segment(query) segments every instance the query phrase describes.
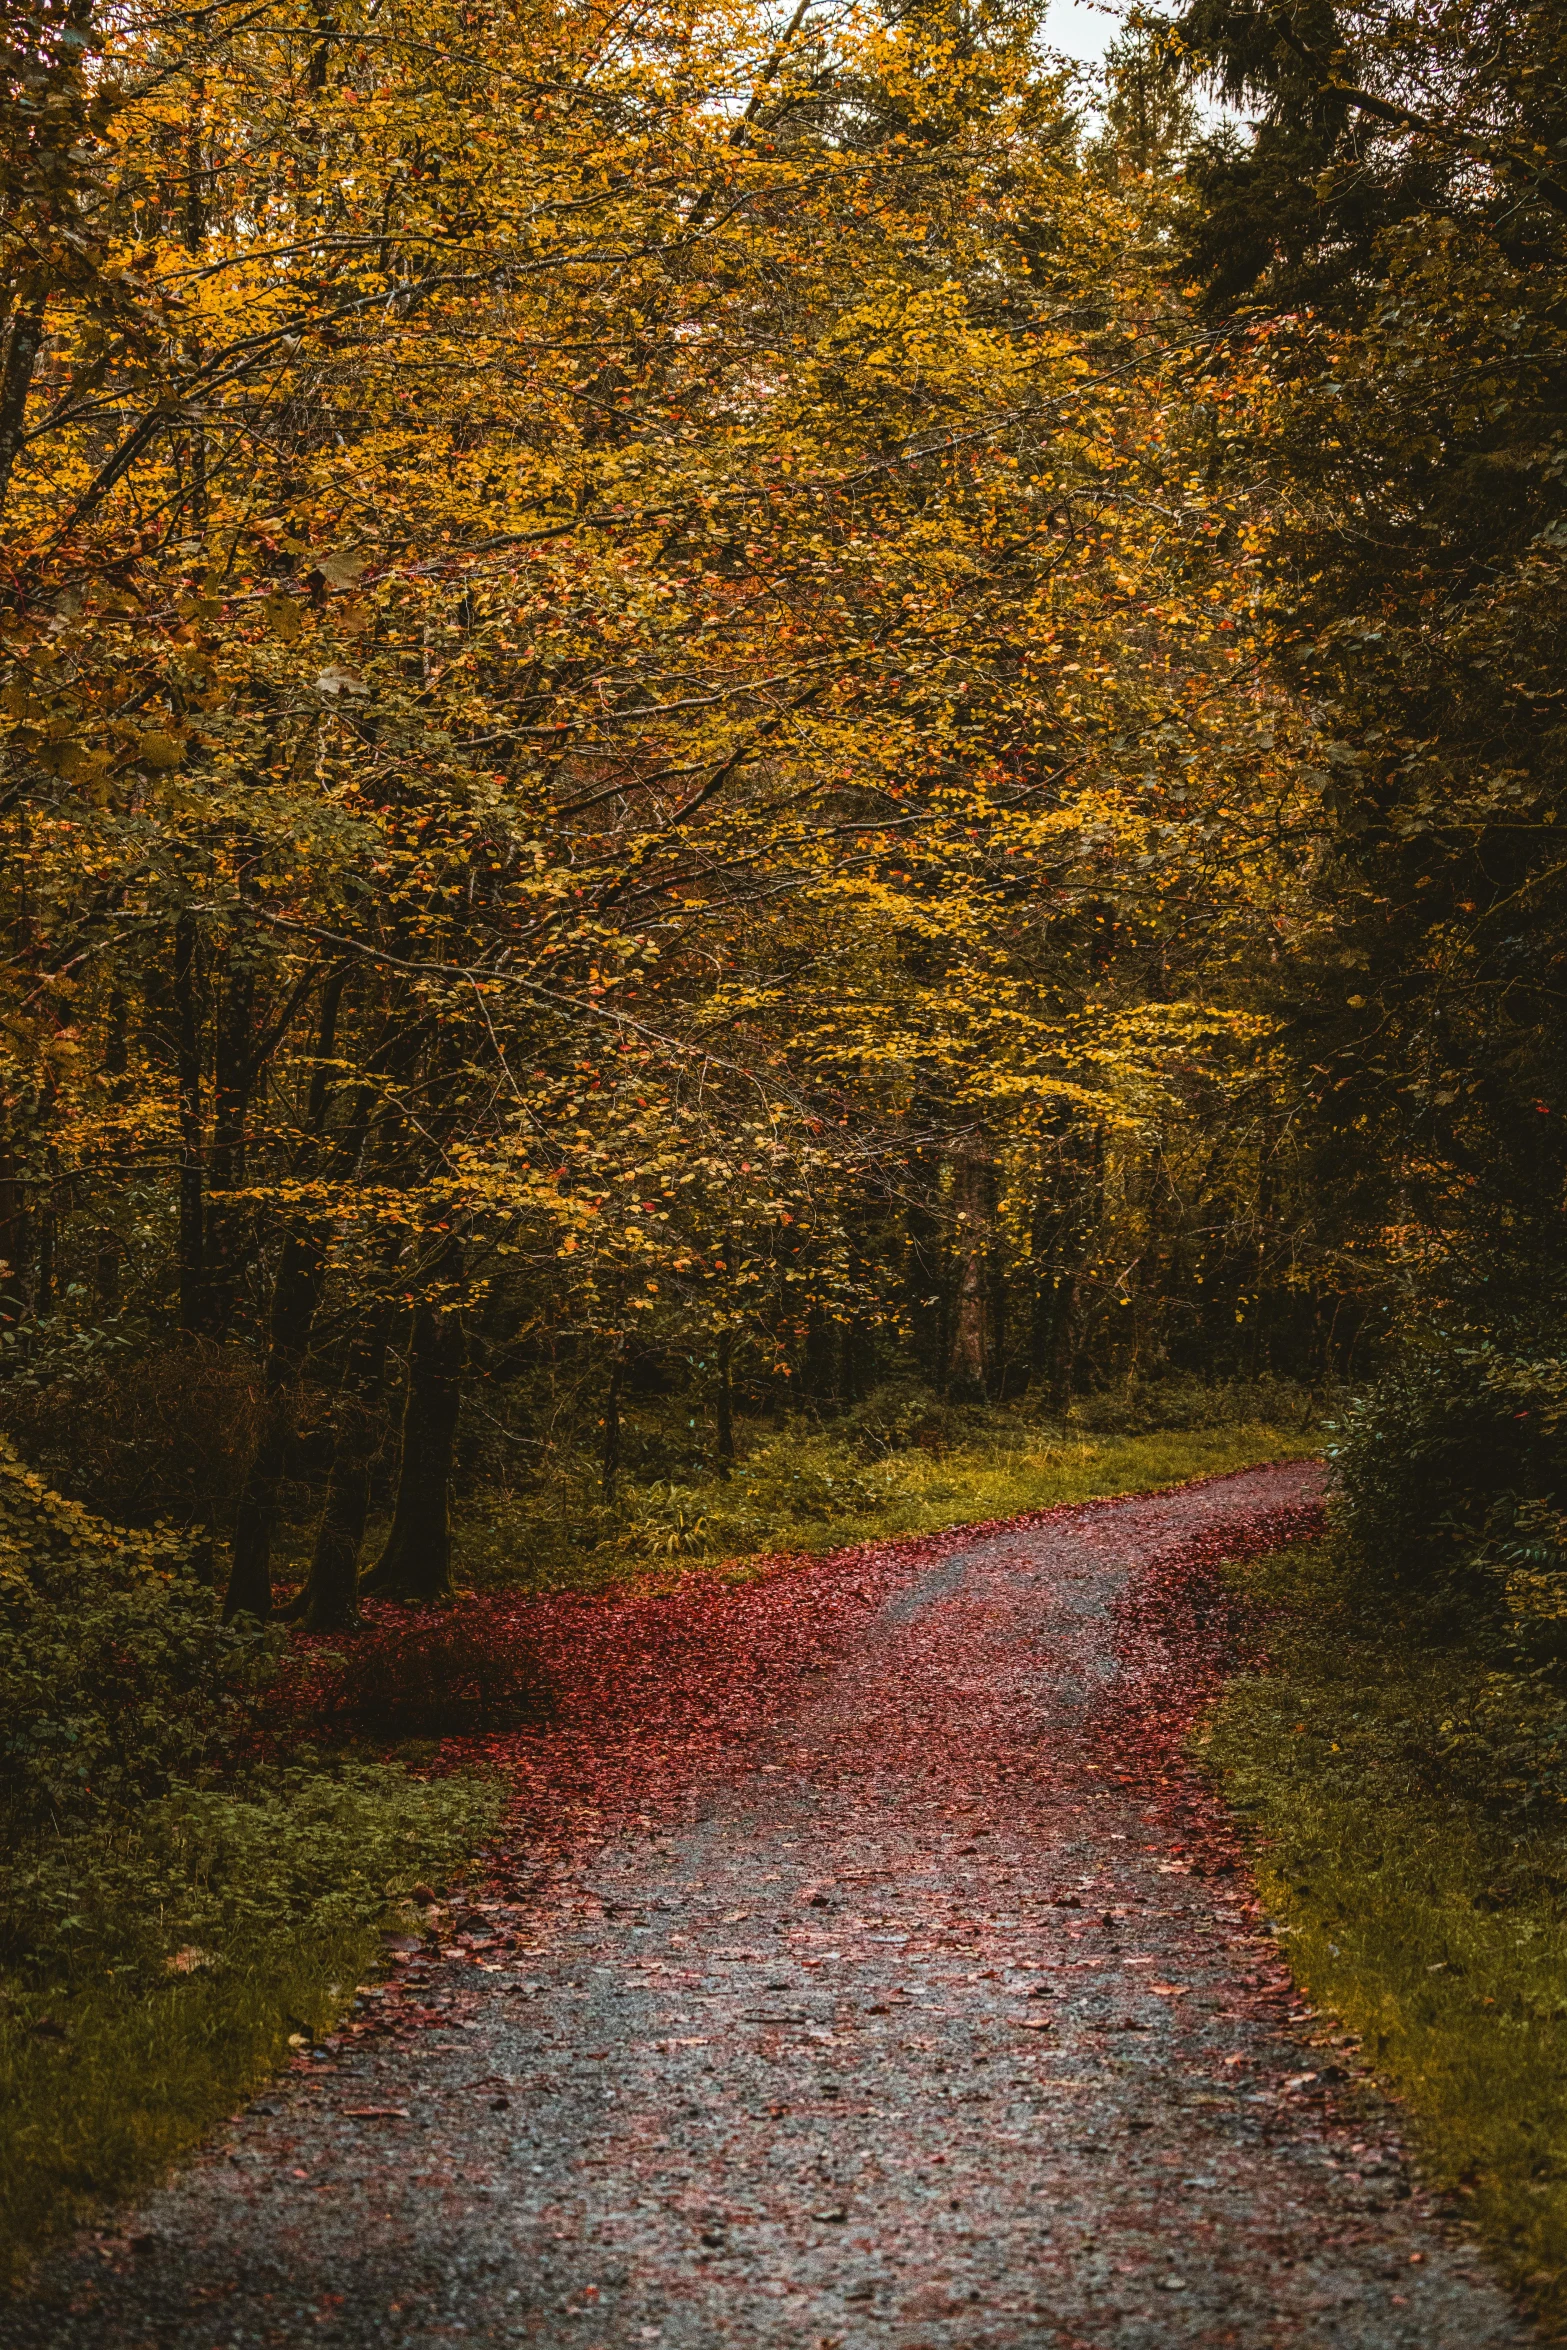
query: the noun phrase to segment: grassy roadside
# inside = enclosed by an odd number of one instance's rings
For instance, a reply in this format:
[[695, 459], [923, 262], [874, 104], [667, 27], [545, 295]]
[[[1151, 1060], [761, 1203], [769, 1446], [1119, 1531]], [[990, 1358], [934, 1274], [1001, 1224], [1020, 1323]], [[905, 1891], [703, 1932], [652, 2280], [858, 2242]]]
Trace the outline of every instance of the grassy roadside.
[[1520, 1700], [1483, 1657], [1416, 1614], [1363, 1607], [1332, 1543], [1275, 1555], [1242, 1570], [1247, 1588], [1276, 1610], [1270, 1673], [1233, 1682], [1203, 1733], [1203, 1748], [1232, 1802], [1254, 1824], [1259, 1885], [1285, 1930], [1284, 1946], [1303, 1992], [1337, 2019], [1375, 2073], [1407, 2103], [1429, 2177], [1459, 2195], [1513, 2276], [1554, 2327], [1567, 2325], [1567, 2072], [1560, 2059], [1567, 2008], [1567, 1822], [1518, 1808], [1506, 1711]]
[[542, 1595], [553, 1590], [602, 1590], [666, 1564], [722, 1563], [736, 1569], [777, 1553], [821, 1554], [872, 1540], [922, 1534], [1084, 1500], [1175, 1485], [1319, 1449], [1314, 1429], [1256, 1420], [1134, 1433], [1065, 1434], [999, 1416], [967, 1439], [932, 1453], [912, 1446], [869, 1461], [853, 1445], [828, 1435], [788, 1434], [754, 1449], [726, 1482], [654, 1483], [628, 1489], [618, 1513], [578, 1514], [578, 1540], [551, 1539], [535, 1502], [502, 1496], [469, 1504], [459, 1520], [455, 1549], [459, 1579], [483, 1589]]
[[[112, 2197], [127, 2195], [156, 2178], [219, 2119], [244, 2101], [289, 2060], [290, 2039], [326, 2033], [380, 1958], [381, 1936], [369, 1928], [270, 1937], [229, 1949], [222, 1973], [147, 1988], [106, 1985], [70, 1999], [21, 2000], [0, 2018], [0, 2285], [20, 2283], [41, 2244]], [[45, 2031], [38, 2030], [38, 2005], [45, 2006]]]
[[383, 1958], [382, 1927], [414, 1884], [455, 1873], [492, 1830], [503, 1806], [498, 1785], [469, 1778], [424, 1781], [392, 1765], [294, 1771], [233, 1788], [177, 1790], [136, 1817], [95, 1832], [29, 1843], [7, 1856], [0, 1921], [13, 1948], [30, 1925], [34, 1948], [0, 1971], [0, 2290], [18, 2283], [51, 2235], [149, 2183], [286, 2063], [293, 2050], [329, 2030]]

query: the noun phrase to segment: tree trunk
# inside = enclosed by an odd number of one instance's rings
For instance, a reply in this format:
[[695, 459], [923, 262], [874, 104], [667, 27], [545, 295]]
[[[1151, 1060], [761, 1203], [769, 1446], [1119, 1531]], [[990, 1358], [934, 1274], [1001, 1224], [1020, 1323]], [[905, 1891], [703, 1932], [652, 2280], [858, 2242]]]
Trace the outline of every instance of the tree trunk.
[[[264, 1378], [265, 1403], [262, 1431], [243, 1483], [237, 1509], [230, 1580], [225, 1605], [225, 1620], [242, 1611], [265, 1620], [271, 1609], [270, 1552], [292, 1428], [292, 1392], [303, 1370], [326, 1275], [326, 1234], [318, 1224], [300, 1225], [286, 1236], [274, 1284]], [[334, 1047], [336, 1022], [346, 974], [333, 974], [323, 993], [317, 1055], [307, 1108], [307, 1141], [298, 1164], [311, 1165], [324, 1121], [330, 1090], [327, 1066]]]
[[617, 1348], [612, 1365], [605, 1405], [601, 1484], [604, 1501], [613, 1507], [616, 1498], [620, 1458], [620, 1392], [624, 1358], [622, 1348]]
[[46, 298], [42, 272], [30, 276], [6, 338], [4, 360], [0, 368], [0, 509], [6, 502], [15, 462], [24, 444], [27, 399], [45, 332]]
[[279, 1496], [293, 1424], [293, 1391], [304, 1364], [325, 1278], [325, 1246], [319, 1230], [310, 1228], [290, 1234], [285, 1241], [274, 1286], [269, 1346], [264, 1372], [263, 1427], [244, 1479], [237, 1507], [230, 1579], [223, 1612], [226, 1621], [243, 1612], [265, 1621], [271, 1611], [270, 1551], [277, 1520]]
[[382, 1556], [361, 1587], [365, 1595], [425, 1602], [438, 1601], [451, 1593], [450, 1488], [453, 1453], [461, 1398], [462, 1332], [457, 1313], [424, 1303], [415, 1311], [403, 1419], [398, 1488], [392, 1527]]
[[359, 1562], [367, 1517], [388, 1333], [386, 1312], [380, 1311], [367, 1320], [349, 1357], [337, 1403], [335, 1442], [326, 1495], [307, 1582], [296, 1607], [308, 1632], [349, 1629], [358, 1619]]
[[179, 1132], [178, 1229], [177, 1249], [180, 1329], [189, 1338], [202, 1328], [204, 1300], [203, 1169], [203, 1124], [201, 1082], [199, 980], [199, 939], [194, 915], [187, 913], [176, 923], [174, 945], [174, 985], [176, 1012], [176, 1076]]
[[252, 1059], [255, 974], [247, 961], [236, 967], [231, 947], [216, 1030], [213, 1096], [213, 1129], [208, 1188], [203, 1319], [208, 1334], [220, 1340], [227, 1336], [233, 1316], [247, 1211], [221, 1199], [224, 1192], [242, 1189], [246, 1180], [248, 1108], [254, 1071]]
[[835, 1325], [818, 1303], [813, 1302], [809, 1308], [800, 1384], [804, 1400], [829, 1407], [835, 1399], [839, 1360]]
[[732, 1335], [727, 1326], [719, 1334], [717, 1345], [716, 1445], [719, 1476], [726, 1480], [731, 1474], [735, 1457], [732, 1404]]
[[[104, 1056], [104, 1071], [111, 1101], [117, 1106], [124, 1101], [128, 1088], [128, 1000], [122, 991], [116, 988], [110, 996]], [[118, 1232], [106, 1228], [100, 1235], [97, 1257], [97, 1289], [100, 1308], [106, 1317], [117, 1313], [120, 1303], [120, 1274], [123, 1246]], [[111, 1147], [108, 1163], [112, 1171], [122, 1175], [127, 1158], [121, 1143]]]
[[955, 1168], [955, 1204], [958, 1215], [959, 1276], [947, 1391], [955, 1402], [983, 1401], [987, 1395], [990, 1354], [987, 1266], [993, 1239], [995, 1212], [995, 1166], [987, 1138], [977, 1136]]

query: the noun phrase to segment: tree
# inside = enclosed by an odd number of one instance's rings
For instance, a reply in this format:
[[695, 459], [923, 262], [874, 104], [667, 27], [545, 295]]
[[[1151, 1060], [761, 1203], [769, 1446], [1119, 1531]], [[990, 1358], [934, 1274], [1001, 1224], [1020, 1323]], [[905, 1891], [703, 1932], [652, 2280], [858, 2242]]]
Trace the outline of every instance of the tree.
[[[937, 1262], [933, 1378], [995, 1392], [1016, 1380], [1020, 1296], [1053, 1282], [1108, 1364], [1124, 1276], [1099, 1258], [1112, 1196], [1080, 1172], [1148, 1164], [1258, 1031], [1237, 978], [1289, 891], [1287, 726], [1257, 684], [1253, 508], [1194, 476], [1184, 391], [1207, 348], [1159, 277], [1165, 183], [1110, 192], [1084, 167], [1058, 78], [1040, 71], [1027, 10], [933, 11], [769, 29], [729, 6], [557, 14], [411, 3], [303, 19], [289, 7], [104, 16], [100, 76], [114, 107], [79, 166], [114, 312], [67, 270], [51, 279], [7, 508], [9, 1152], [0, 1181], [16, 1327], [32, 1360], [95, 1341], [77, 1270], [114, 1254], [117, 1334], [135, 1348], [177, 1341], [193, 1386], [238, 1354], [255, 1389], [251, 1449], [236, 1479], [232, 1610], [270, 1606], [272, 1537], [308, 1449], [325, 1512], [302, 1608], [313, 1623], [351, 1620], [373, 1493], [394, 1501], [374, 1589], [414, 1597], [444, 1591], [463, 1398], [556, 1362], [609, 1443], [626, 1392], [721, 1339], [731, 1446], [737, 1358], [852, 1394], [875, 1345], [899, 1345], [915, 1253]], [[404, 1391], [396, 1496], [374, 1458], [386, 1384]], [[1076, 1206], [1036, 1214], [1059, 1169]]]
[[1563, 1271], [1559, 1207], [1567, 1174], [1560, 1009], [1567, 917], [1556, 838], [1566, 781], [1554, 650], [1563, 606], [1563, 289], [1567, 194], [1558, 175], [1567, 33], [1554, 9], [1442, 11], [1211, 7], [1201, 0], [1179, 28], [1194, 62], [1264, 111], [1252, 149], [1211, 144], [1193, 171], [1202, 206], [1188, 232], [1209, 310], [1252, 387], [1214, 437], [1217, 472], [1268, 470], [1281, 500], [1269, 582], [1281, 677], [1312, 714], [1307, 754], [1325, 778], [1326, 829], [1317, 884], [1325, 913], [1290, 968], [1296, 1047], [1338, 1170], [1386, 1170], [1365, 1217], [1425, 1235], [1403, 1255], [1440, 1294], [1468, 1293], [1489, 1314], [1552, 1321]]

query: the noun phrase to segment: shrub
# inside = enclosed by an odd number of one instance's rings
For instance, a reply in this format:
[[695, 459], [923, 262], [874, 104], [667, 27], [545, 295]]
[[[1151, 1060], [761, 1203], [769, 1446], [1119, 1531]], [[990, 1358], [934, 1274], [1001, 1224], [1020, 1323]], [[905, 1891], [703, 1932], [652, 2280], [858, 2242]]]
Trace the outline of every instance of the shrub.
[[1567, 1500], [1567, 1362], [1508, 1345], [1492, 1334], [1468, 1330], [1414, 1334], [1372, 1390], [1343, 1413], [1331, 1450], [1338, 1491], [1338, 1514], [1366, 1577], [1397, 1587], [1407, 1587], [1495, 1621], [1527, 1645], [1551, 1645], [1552, 1627], [1567, 1622], [1567, 1545], [1560, 1505]]
[[0, 1438], [0, 1803], [15, 1829], [88, 1818], [162, 1794], [174, 1779], [197, 1769], [236, 1735], [265, 1664], [268, 1644], [257, 1632], [222, 1627], [215, 1595], [201, 1577], [202, 1552], [190, 1538], [165, 1528], [142, 1532], [112, 1526], [54, 1492]]
[[79, 1332], [14, 1368], [0, 1389], [0, 1423], [21, 1451], [55, 1487], [119, 1522], [149, 1525], [163, 1519], [186, 1526], [228, 1523], [255, 1438], [260, 1408], [259, 1366], [248, 1350], [198, 1341], [159, 1345], [113, 1329]]
[[1254, 1380], [1210, 1382], [1189, 1375], [1170, 1375], [1160, 1379], [1088, 1393], [1078, 1400], [1070, 1416], [1072, 1425], [1090, 1434], [1135, 1434], [1220, 1428], [1248, 1423], [1306, 1430], [1320, 1425], [1321, 1401], [1297, 1382], [1269, 1375]]
[[289, 1737], [404, 1736], [450, 1733], [537, 1718], [548, 1702], [545, 1678], [534, 1641], [513, 1612], [482, 1599], [469, 1599], [435, 1610], [373, 1603], [359, 1631], [298, 1642], [267, 1699], [266, 1720]]
[[106, 1818], [71, 1836], [40, 1839], [13, 1855], [0, 1880], [0, 1958], [30, 1976], [56, 1982], [124, 1975], [152, 1987], [176, 1972], [204, 1971], [283, 1932], [320, 1935], [374, 1924], [423, 1877], [456, 1869], [493, 1826], [501, 1806], [498, 1785], [465, 1776], [423, 1782], [396, 1765], [358, 1764], [330, 1772], [287, 1765], [253, 1773], [238, 1787], [178, 1787], [131, 1818]]

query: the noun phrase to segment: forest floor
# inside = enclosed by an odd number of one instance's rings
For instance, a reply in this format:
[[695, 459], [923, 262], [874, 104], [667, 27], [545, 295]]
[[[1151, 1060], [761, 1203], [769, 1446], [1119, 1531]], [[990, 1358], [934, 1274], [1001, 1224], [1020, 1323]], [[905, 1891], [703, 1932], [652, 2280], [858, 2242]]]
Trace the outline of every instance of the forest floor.
[[1496, 2350], [1535, 2339], [1456, 2222], [1408, 2173], [1395, 2116], [1299, 2007], [1224, 1813], [1187, 1757], [1188, 1732], [1246, 1638], [1219, 1564], [1311, 1530], [1320, 1470], [1299, 1463], [1251, 1470], [1168, 1494], [1068, 1506], [1023, 1523], [878, 1546], [734, 1585], [696, 1576], [672, 1593], [542, 1602], [559, 1709], [549, 1725], [487, 1752], [517, 1775], [514, 1827], [482, 1883], [394, 1952], [393, 1978], [138, 2213], [64, 2251], [6, 2325], [14, 2350], [218, 2350], [219, 2345], [503, 2343], [919, 2350], [1147, 2350], [1337, 2345], [1362, 2350]]

